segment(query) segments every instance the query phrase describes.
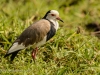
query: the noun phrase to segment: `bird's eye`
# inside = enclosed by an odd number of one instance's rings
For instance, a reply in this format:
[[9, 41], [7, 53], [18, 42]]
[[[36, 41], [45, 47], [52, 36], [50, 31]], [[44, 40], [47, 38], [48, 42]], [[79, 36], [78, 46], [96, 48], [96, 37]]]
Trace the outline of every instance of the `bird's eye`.
[[50, 14], [53, 16], [55, 16], [55, 14]]

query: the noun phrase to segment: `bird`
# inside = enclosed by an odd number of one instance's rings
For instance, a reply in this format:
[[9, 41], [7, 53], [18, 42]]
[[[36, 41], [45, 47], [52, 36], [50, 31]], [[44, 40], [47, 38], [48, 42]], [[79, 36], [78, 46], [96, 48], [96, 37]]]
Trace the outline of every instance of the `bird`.
[[33, 60], [35, 60], [37, 52], [39, 47], [43, 45], [55, 35], [59, 27], [59, 25], [58, 20], [62, 22], [64, 21], [60, 18], [59, 13], [57, 10], [50, 10], [48, 11], [47, 11], [43, 18], [42, 18], [36, 22], [32, 24], [22, 32], [20, 36], [13, 42], [11, 46], [6, 53], [4, 57], [6, 57], [10, 56], [10, 61], [13, 61], [16, 56], [20, 50], [22, 50], [29, 46], [34, 45], [34, 47], [32, 51], [32, 56]]

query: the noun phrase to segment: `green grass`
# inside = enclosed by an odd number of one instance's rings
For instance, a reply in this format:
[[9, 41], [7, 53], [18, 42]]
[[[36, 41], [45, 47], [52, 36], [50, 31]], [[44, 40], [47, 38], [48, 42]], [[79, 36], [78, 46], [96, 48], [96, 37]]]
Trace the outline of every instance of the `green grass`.
[[[100, 23], [100, 0], [62, 0], [36, 0], [0, 0], [0, 57], [0, 75], [100, 75], [100, 41], [97, 37], [89, 35], [91, 34], [85, 30], [85, 25], [88, 23], [92, 22], [96, 22]], [[10, 64], [9, 62], [9, 58], [4, 58], [4, 56], [14, 40], [19, 36], [24, 29], [34, 22], [42, 18], [47, 11], [51, 9], [55, 9], [59, 11], [60, 15], [60, 16], [64, 21], [64, 23], [59, 22], [60, 26], [60, 28], [55, 36], [43, 46], [39, 48], [39, 51], [36, 58], [36, 63], [33, 62], [31, 55], [32, 48], [28, 48], [25, 50], [20, 51], [19, 53], [13, 62], [13, 64]], [[76, 33], [77, 29], [77, 27], [80, 27], [81, 29], [79, 34]], [[77, 3], [72, 5], [72, 2], [74, 1], [78, 1]]]

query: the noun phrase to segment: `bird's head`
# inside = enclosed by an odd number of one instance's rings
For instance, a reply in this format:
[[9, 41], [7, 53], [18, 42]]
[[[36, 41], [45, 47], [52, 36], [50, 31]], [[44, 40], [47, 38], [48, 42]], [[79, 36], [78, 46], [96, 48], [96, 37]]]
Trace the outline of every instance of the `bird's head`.
[[50, 20], [50, 19], [54, 20], [58, 20], [62, 22], [64, 21], [60, 19], [62, 18], [59, 17], [59, 12], [55, 10], [49, 10], [45, 15], [43, 18]]

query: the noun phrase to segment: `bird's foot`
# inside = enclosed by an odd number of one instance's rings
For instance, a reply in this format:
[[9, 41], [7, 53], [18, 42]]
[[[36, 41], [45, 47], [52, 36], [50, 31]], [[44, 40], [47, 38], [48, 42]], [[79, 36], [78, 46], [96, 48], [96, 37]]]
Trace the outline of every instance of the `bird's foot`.
[[32, 55], [32, 57], [35, 63], [35, 61], [36, 55], [38, 50], [37, 46], [34, 50], [33, 48]]

